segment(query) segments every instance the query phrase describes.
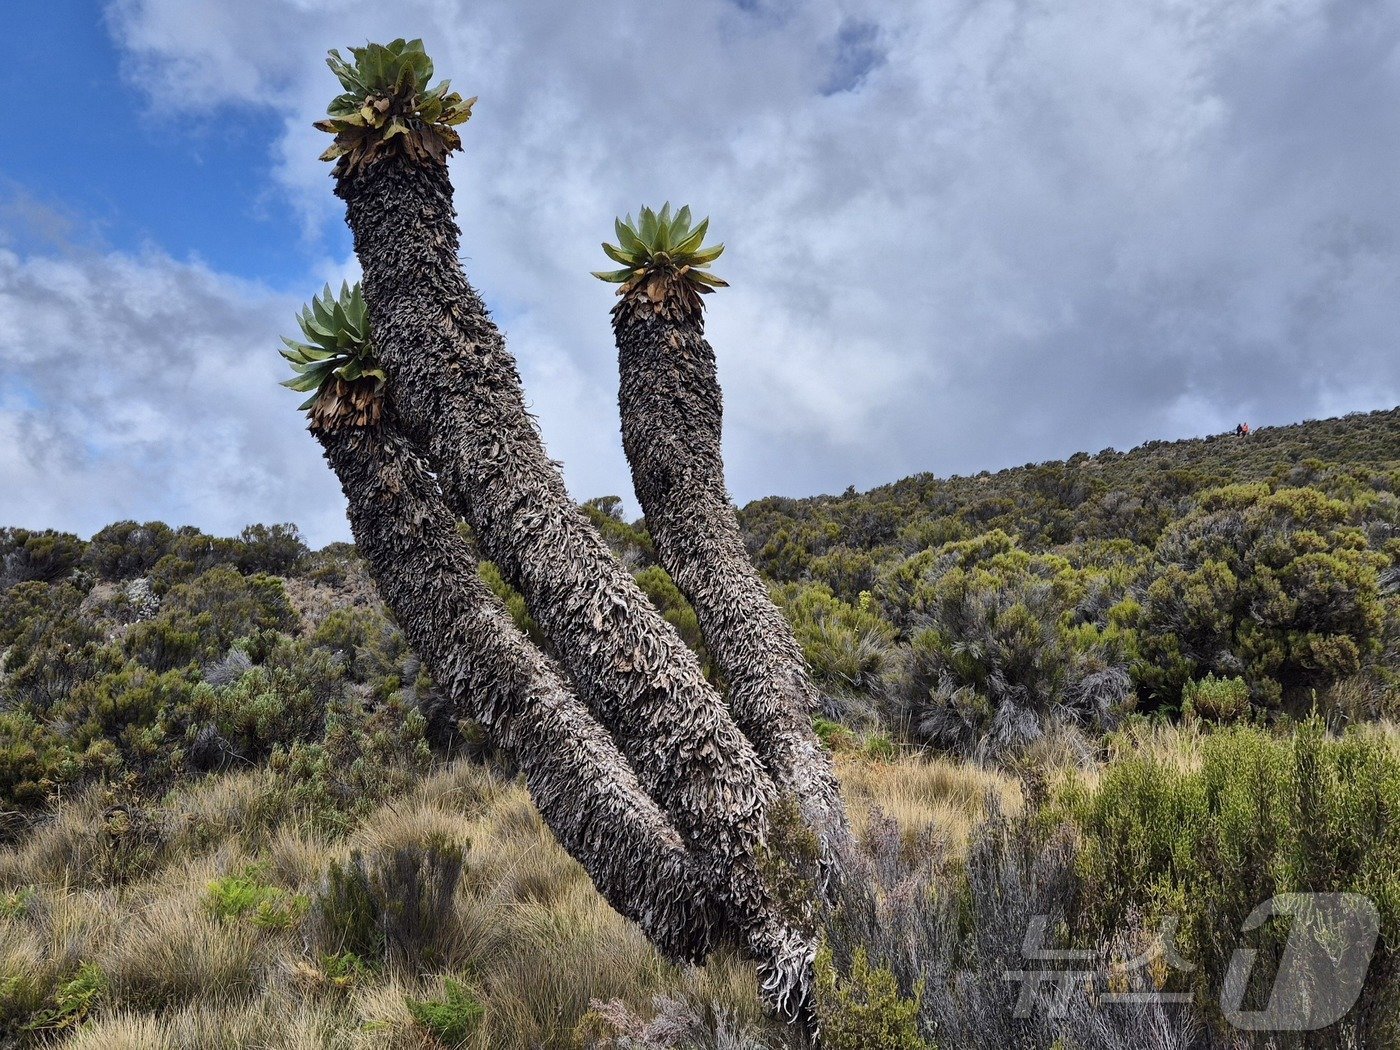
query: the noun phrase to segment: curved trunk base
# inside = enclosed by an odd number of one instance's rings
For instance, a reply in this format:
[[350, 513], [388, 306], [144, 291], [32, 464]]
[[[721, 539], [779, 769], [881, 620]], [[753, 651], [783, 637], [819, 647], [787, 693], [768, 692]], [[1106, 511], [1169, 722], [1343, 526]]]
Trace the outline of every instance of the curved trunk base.
[[701, 961], [725, 930], [725, 918], [704, 889], [699, 867], [659, 807], [644, 791], [611, 738], [568, 689], [548, 661], [515, 626], [506, 610], [477, 576], [477, 558], [460, 535], [424, 459], [401, 435], [384, 425], [314, 431], [346, 494], [354, 539], [383, 598], [439, 685], [463, 712], [480, 721], [492, 738], [516, 757], [538, 810], [563, 847], [584, 866], [597, 888], [618, 912], [636, 922], [665, 955], [680, 961]]

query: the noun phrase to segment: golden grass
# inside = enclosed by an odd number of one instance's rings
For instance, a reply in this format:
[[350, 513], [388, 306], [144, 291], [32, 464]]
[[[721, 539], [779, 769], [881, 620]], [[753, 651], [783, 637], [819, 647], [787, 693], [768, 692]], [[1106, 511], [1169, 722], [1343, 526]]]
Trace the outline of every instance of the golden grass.
[[[29, 1010], [53, 1004], [55, 990], [85, 963], [97, 966], [107, 982], [85, 1028], [51, 1044], [68, 1048], [311, 1048], [382, 1047], [427, 1050], [437, 1046], [411, 1015], [406, 1000], [440, 997], [447, 976], [465, 983], [485, 1008], [472, 1045], [473, 1050], [581, 1046], [577, 1032], [593, 1001], [621, 999], [646, 1016], [657, 994], [712, 1003], [750, 1026], [764, 1025], [752, 967], [743, 957], [719, 954], [705, 968], [677, 968], [662, 960], [636, 928], [608, 908], [579, 865], [556, 845], [520, 784], [461, 761], [439, 768], [405, 796], [369, 812], [339, 839], [289, 820], [270, 826], [260, 816], [272, 781], [261, 771], [235, 772], [185, 783], [151, 811], [160, 832], [158, 847], [120, 879], [112, 880], [103, 804], [96, 794], [75, 797], [16, 848], [0, 849], [0, 889], [34, 889], [22, 916], [0, 920], [0, 977], [24, 974], [15, 1002]], [[261, 880], [290, 892], [314, 897], [332, 860], [344, 863], [355, 850], [368, 861], [434, 841], [464, 846], [465, 871], [442, 923], [446, 957], [426, 975], [389, 964], [358, 977], [335, 979], [306, 928], [264, 929], [245, 919], [218, 918], [210, 907], [209, 883], [255, 864]], [[914, 838], [937, 837], [953, 854], [961, 851], [990, 798], [1010, 812], [1022, 805], [1018, 782], [1003, 774], [943, 759], [906, 756], [883, 762], [846, 754], [838, 762], [854, 823], [863, 830], [876, 808], [894, 818]]]
[[838, 760], [838, 770], [856, 833], [864, 833], [876, 809], [896, 821], [907, 837], [932, 837], [943, 844], [951, 857], [961, 854], [972, 831], [986, 813], [989, 800], [994, 800], [1004, 813], [1018, 813], [1023, 803], [1019, 782], [1001, 772], [943, 758], [908, 755], [889, 761], [873, 761], [844, 757]]

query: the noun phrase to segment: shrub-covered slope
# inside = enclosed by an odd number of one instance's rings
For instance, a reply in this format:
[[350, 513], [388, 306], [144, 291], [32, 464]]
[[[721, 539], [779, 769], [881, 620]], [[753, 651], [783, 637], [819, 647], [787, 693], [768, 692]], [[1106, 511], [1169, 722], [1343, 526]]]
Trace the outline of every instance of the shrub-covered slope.
[[[1332, 1035], [1305, 1045], [1384, 1045], [1396, 1036], [1395, 968], [1400, 744], [1400, 409], [1198, 441], [1166, 442], [965, 478], [914, 477], [860, 495], [755, 502], [740, 512], [750, 549], [793, 625], [824, 700], [817, 730], [838, 753], [868, 866], [827, 921], [832, 949], [818, 982], [831, 1046], [1228, 1046], [1235, 1037], [1212, 1002], [1242, 915], [1273, 892], [1342, 889], [1369, 895], [1382, 917], [1381, 943], [1360, 1005]], [[447, 706], [388, 616], [349, 544], [309, 551], [292, 525], [252, 526], [232, 539], [156, 523], [117, 522], [87, 540], [53, 531], [0, 530], [0, 1046], [797, 1046], [792, 1033], [760, 1019], [751, 974], [729, 959], [700, 974], [668, 968], [606, 906], [542, 830], [502, 755]], [[1019, 1018], [1002, 970], [1016, 968], [1028, 920], [1053, 915], [1056, 935], [1093, 948], [1102, 964], [1149, 948], [1161, 922], [1175, 918], [1194, 972], [1150, 976], [1197, 997], [1191, 1009], [1105, 1015], [1097, 1008]], [[583, 508], [653, 602], [712, 671], [693, 612], [655, 558], [644, 523], [626, 523], [609, 496]], [[481, 576], [537, 639], [523, 602], [486, 563]]]

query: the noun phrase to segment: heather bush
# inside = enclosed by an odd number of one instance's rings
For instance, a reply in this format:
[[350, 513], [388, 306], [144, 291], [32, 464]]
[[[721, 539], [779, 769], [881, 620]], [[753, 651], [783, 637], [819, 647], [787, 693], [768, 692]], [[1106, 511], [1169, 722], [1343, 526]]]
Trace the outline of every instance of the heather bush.
[[823, 947], [816, 959], [816, 1008], [824, 1049], [829, 1050], [927, 1050], [928, 1044], [919, 1036], [919, 1016], [924, 987], [922, 981], [916, 985], [910, 998], [903, 998], [894, 975], [887, 966], [873, 968], [863, 946], [855, 949], [849, 974], [839, 974], [834, 966], [830, 949]]
[[652, 604], [675, 629], [689, 648], [696, 653], [707, 676], [711, 673], [711, 662], [703, 640], [695, 611], [676, 586], [664, 569], [656, 565], [652, 565], [634, 574], [637, 582]]
[[0, 528], [0, 594], [20, 582], [35, 581], [46, 583], [55, 582], [67, 576], [79, 565], [85, 550], [85, 543], [75, 535], [49, 530], [36, 531], [19, 528]]
[[1312, 489], [1275, 489], [1259, 484], [1228, 487], [1204, 494], [1195, 511], [1166, 529], [1156, 553], [1164, 568], [1144, 591], [1139, 629], [1142, 650], [1133, 670], [1142, 687], [1161, 703], [1179, 703], [1186, 682], [1207, 672], [1244, 678], [1254, 704], [1276, 708], [1286, 695], [1305, 701], [1313, 690], [1362, 671], [1380, 651], [1388, 612], [1380, 593], [1380, 574], [1392, 561], [1391, 555], [1372, 549], [1363, 522], [1374, 504], [1334, 499]]
[[324, 648], [336, 655], [347, 679], [362, 683], [374, 681], [402, 671], [402, 664], [409, 651], [406, 640], [381, 607], [353, 606], [332, 611], [320, 623], [310, 640], [313, 646]]
[[1020, 561], [997, 572], [978, 567], [970, 573], [951, 560], [942, 561], [944, 575], [925, 577], [925, 625], [913, 632], [889, 683], [895, 717], [911, 736], [962, 755], [1012, 755], [1062, 724], [1096, 728], [1110, 726], [1130, 703], [1131, 684], [1126, 665], [1133, 642], [1106, 614], [1103, 624], [1073, 622], [1085, 585], [1070, 568], [1057, 566], [1054, 578], [1045, 579], [1030, 562]]
[[119, 580], [148, 574], [157, 563], [172, 550], [176, 537], [176, 532], [163, 522], [154, 521], [142, 524], [127, 519], [107, 526], [95, 533], [89, 542], [83, 560], [83, 565], [97, 577], [107, 580]]
[[1228, 722], [1247, 717], [1250, 710], [1248, 684], [1241, 678], [1218, 678], [1209, 672], [1204, 678], [1187, 682], [1183, 689], [1182, 713], [1187, 719], [1195, 717], [1217, 722]]
[[464, 871], [464, 846], [459, 842], [432, 836], [427, 841], [401, 845], [369, 859], [355, 850], [344, 863], [332, 861], [312, 907], [313, 936], [325, 952], [335, 954], [348, 952], [365, 961], [402, 967], [414, 970], [440, 968], [447, 960], [453, 941], [453, 897]]
[[[1400, 828], [1392, 817], [1400, 803], [1400, 754], [1389, 739], [1365, 730], [1328, 737], [1320, 719], [1312, 719], [1281, 739], [1250, 725], [1226, 728], [1200, 736], [1194, 761], [1121, 742], [1121, 753], [1092, 781], [1071, 780], [1059, 793], [1054, 812], [1077, 827], [1081, 841], [1078, 868], [1086, 887], [1080, 925], [1091, 930], [1121, 929], [1141, 914], [1151, 923], [1176, 919], [1183, 953], [1197, 964], [1195, 987], [1203, 1001], [1214, 1001], [1245, 918], [1263, 901], [1284, 892], [1352, 892], [1368, 896], [1380, 911], [1382, 940], [1368, 989], [1352, 1023], [1377, 1038], [1382, 1026], [1394, 1023], [1395, 1002], [1383, 1003], [1382, 986], [1394, 967], [1394, 948], [1400, 935]], [[1276, 961], [1283, 942], [1277, 929], [1256, 947]]]
[[239, 570], [246, 575], [262, 573], [278, 576], [290, 576], [301, 567], [309, 552], [296, 525], [289, 523], [269, 525], [251, 524], [243, 529], [238, 538], [241, 548], [238, 552], [236, 563]]
[[774, 596], [792, 626], [814, 680], [828, 701], [829, 713], [851, 719], [849, 695], [874, 691], [891, 657], [895, 639], [894, 629], [877, 614], [867, 592], [851, 605], [838, 598], [826, 584], [785, 584], [774, 589]]
[[[849, 997], [864, 1007], [846, 1022], [870, 1025], [853, 1038], [904, 1039], [875, 1045], [918, 1045], [908, 1020], [911, 1004], [917, 1004], [917, 1037], [932, 1045], [970, 1050], [1002, 1050], [1007, 1047], [1091, 1047], [1097, 1050], [1184, 1050], [1191, 1045], [1196, 1022], [1189, 1010], [1171, 1012], [1154, 1002], [1110, 1006], [1094, 1000], [1109, 988], [1115, 956], [1124, 946], [1113, 930], [1097, 929], [1090, 934], [1090, 959], [1077, 965], [1085, 974], [1061, 1001], [1053, 981], [1032, 987], [1022, 1002], [1021, 986], [1006, 975], [1046, 965], [1027, 955], [1029, 932], [1042, 930], [1047, 948], [1059, 948], [1067, 941], [1085, 887], [1076, 870], [1076, 843], [1067, 830], [1042, 823], [1033, 812], [1010, 819], [993, 806], [987, 821], [972, 831], [968, 856], [958, 862], [933, 839], [913, 839], [893, 820], [876, 812], [858, 851], [847, 859], [847, 874], [824, 921], [834, 973], [864, 974], [865, 991]], [[1132, 984], [1143, 977], [1119, 974], [1115, 979]]]
[[218, 735], [223, 753], [245, 762], [265, 759], [276, 745], [290, 746], [295, 742], [319, 739], [325, 720], [325, 702], [304, 681], [305, 675], [275, 667], [252, 667], [234, 682], [220, 688], [203, 683], [195, 688], [189, 702], [188, 725], [196, 734], [205, 727], [211, 727]]

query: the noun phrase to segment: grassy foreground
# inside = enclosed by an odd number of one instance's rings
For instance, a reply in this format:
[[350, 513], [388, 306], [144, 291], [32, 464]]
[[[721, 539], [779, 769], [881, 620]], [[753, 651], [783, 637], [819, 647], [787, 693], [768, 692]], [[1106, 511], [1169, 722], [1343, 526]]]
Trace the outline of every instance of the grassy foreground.
[[[605, 1045], [635, 1018], [648, 1019], [660, 1009], [696, 1017], [741, 1039], [783, 1046], [786, 1034], [762, 1017], [750, 965], [720, 958], [703, 969], [679, 969], [662, 961], [638, 931], [610, 910], [577, 864], [554, 843], [519, 784], [481, 765], [460, 761], [440, 765], [403, 796], [354, 819], [344, 831], [327, 832], [292, 811], [268, 822], [268, 795], [281, 789], [267, 769], [225, 773], [178, 786], [155, 806], [136, 811], [115, 805], [110, 791], [92, 790], [62, 803], [55, 819], [0, 855], [0, 984], [10, 1012], [26, 1011], [28, 1031], [10, 1033], [15, 1043], [80, 1048], [136, 1048], [517, 1047]], [[859, 826], [865, 829], [875, 808], [894, 816], [911, 840], [932, 834], [960, 851], [990, 796], [1010, 810], [1021, 804], [1017, 782], [997, 774], [938, 760], [848, 758], [842, 761], [843, 778]], [[350, 922], [324, 923], [329, 872], [359, 856], [369, 873], [398, 856], [418, 872], [423, 858], [449, 853], [460, 847], [462, 864], [446, 909], [377, 962], [343, 949]], [[411, 877], [395, 884], [396, 895], [412, 895]], [[417, 891], [430, 896], [438, 887], [426, 875]], [[614, 1004], [590, 1014], [594, 1001]], [[468, 1035], [457, 1043], [453, 1023]]]

